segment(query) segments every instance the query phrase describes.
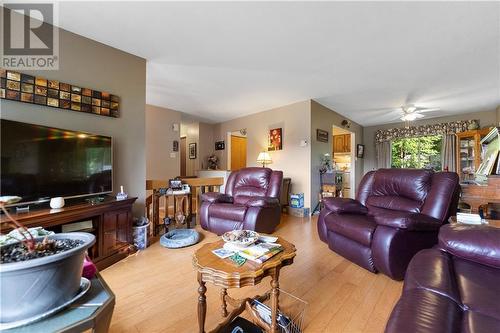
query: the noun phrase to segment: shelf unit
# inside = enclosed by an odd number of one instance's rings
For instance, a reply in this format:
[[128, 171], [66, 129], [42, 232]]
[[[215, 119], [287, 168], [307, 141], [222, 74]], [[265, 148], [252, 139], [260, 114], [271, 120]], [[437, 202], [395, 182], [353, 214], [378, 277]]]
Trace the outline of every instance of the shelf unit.
[[480, 140], [490, 132], [490, 128], [485, 128], [483, 129], [473, 130], [457, 133], [457, 147], [456, 158], [457, 172], [460, 178], [460, 181], [464, 181], [473, 179], [474, 175], [481, 163], [481, 149]]

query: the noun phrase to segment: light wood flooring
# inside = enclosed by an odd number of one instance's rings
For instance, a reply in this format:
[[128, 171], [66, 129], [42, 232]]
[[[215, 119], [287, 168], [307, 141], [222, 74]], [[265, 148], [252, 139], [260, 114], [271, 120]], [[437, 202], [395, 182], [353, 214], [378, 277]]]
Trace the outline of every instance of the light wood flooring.
[[[283, 215], [282, 222], [276, 233], [296, 245], [297, 255], [294, 264], [281, 270], [280, 287], [308, 302], [305, 317], [306, 333], [321, 332], [383, 332], [388, 317], [401, 292], [402, 283], [394, 281], [381, 274], [373, 274], [351, 263], [328, 249], [327, 245], [319, 240], [316, 229], [316, 217], [305, 219]], [[147, 249], [129, 257], [102, 271], [103, 276], [116, 295], [116, 305], [111, 325], [110, 332], [197, 332], [197, 286], [196, 275], [192, 265], [192, 254], [200, 245], [174, 250], [161, 247], [158, 242]], [[207, 283], [207, 301], [208, 307], [206, 329], [211, 330], [220, 319], [219, 289]], [[241, 298], [263, 293], [269, 289], [269, 278], [267, 278], [257, 286], [229, 290], [229, 294]], [[215, 241], [218, 236], [199, 229], [203, 236], [202, 243]]]

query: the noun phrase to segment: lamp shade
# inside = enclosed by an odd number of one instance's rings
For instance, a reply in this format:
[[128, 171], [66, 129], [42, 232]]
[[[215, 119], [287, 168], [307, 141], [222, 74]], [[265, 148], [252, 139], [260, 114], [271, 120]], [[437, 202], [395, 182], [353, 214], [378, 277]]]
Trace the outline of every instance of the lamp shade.
[[269, 153], [265, 151], [259, 153], [257, 160], [258, 163], [262, 163], [263, 167], [264, 166], [267, 164], [273, 163], [271, 157]]

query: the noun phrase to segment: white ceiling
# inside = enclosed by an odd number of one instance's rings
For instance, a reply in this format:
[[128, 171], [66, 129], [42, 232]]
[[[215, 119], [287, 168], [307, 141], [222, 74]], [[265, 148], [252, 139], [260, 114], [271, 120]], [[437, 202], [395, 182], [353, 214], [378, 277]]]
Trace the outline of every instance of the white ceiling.
[[421, 107], [439, 107], [440, 111], [427, 113], [426, 118], [453, 114], [494, 109], [500, 102], [500, 2], [317, 2], [313, 3], [259, 2], [182, 3], [176, 2], [60, 2], [60, 27], [147, 59], [147, 103], [179, 110], [217, 122], [311, 98], [365, 126], [398, 121], [399, 113], [391, 110], [408, 102]]

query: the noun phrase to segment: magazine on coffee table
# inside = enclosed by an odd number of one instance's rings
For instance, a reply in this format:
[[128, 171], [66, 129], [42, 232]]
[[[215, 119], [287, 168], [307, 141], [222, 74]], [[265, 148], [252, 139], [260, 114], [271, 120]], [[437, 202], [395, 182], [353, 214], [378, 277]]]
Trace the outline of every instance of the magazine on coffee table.
[[267, 243], [259, 241], [249, 246], [244, 246], [238, 245], [231, 243], [225, 243], [223, 248], [214, 250], [212, 252], [219, 257], [223, 259], [229, 257], [235, 253], [237, 253], [242, 257], [246, 259], [260, 264], [268, 260], [278, 253], [279, 253], [284, 249], [281, 245], [277, 243]]

